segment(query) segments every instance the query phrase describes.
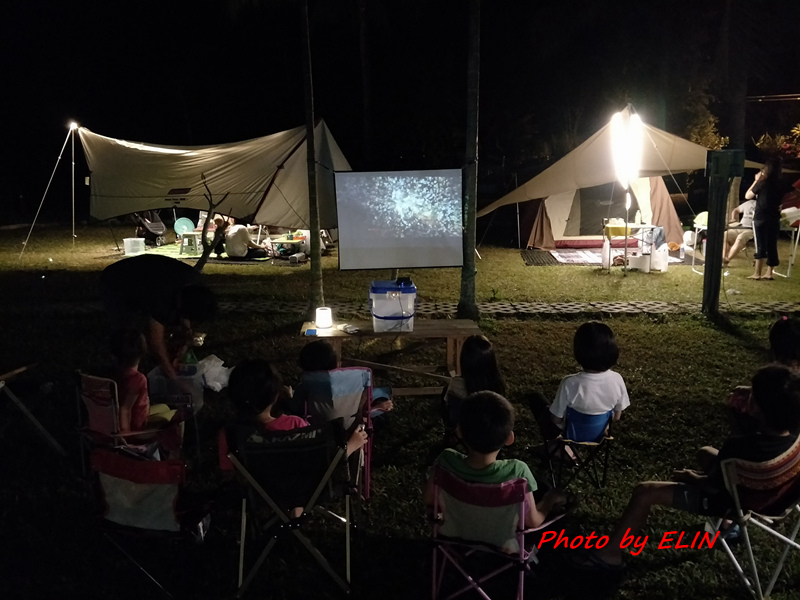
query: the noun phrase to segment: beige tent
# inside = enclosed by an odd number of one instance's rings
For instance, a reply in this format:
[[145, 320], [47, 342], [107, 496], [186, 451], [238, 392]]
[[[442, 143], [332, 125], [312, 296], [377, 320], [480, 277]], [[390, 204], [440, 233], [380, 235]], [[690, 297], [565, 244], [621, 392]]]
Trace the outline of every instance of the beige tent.
[[[79, 133], [91, 174], [90, 211], [93, 217], [101, 220], [138, 211], [176, 207], [204, 210], [208, 208], [202, 177], [204, 176], [216, 202], [229, 195], [216, 211], [236, 217], [255, 215], [254, 222], [262, 224], [290, 228], [309, 229], [309, 208], [305, 126], [242, 142], [209, 146], [173, 147], [108, 138], [79, 127]], [[315, 148], [317, 160], [317, 183], [321, 229], [335, 228], [337, 219], [333, 177], [334, 171], [350, 171], [350, 166], [323, 120], [315, 128]]]
[[[543, 248], [596, 245], [602, 240], [602, 217], [624, 217], [624, 197], [619, 185], [615, 185], [616, 177], [612, 156], [610, 124], [607, 124], [574, 150], [529, 181], [478, 212], [476, 216], [481, 217], [505, 205], [542, 199], [532, 230], [528, 246]], [[636, 211], [640, 211], [642, 221], [664, 227], [666, 239], [677, 243], [682, 242], [682, 228], [661, 176], [673, 173], [681, 173], [705, 168], [707, 152], [706, 148], [651, 126], [644, 123], [644, 142], [639, 179], [630, 183], [634, 198], [630, 216], [632, 221]]]

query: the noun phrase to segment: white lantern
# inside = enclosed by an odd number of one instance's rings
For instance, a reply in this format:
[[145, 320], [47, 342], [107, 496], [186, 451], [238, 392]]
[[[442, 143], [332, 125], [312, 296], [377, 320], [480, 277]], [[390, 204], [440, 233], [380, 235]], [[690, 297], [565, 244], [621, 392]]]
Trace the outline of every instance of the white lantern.
[[320, 307], [316, 309], [315, 320], [317, 329], [326, 329], [332, 327], [332, 313], [331, 308], [327, 307]]

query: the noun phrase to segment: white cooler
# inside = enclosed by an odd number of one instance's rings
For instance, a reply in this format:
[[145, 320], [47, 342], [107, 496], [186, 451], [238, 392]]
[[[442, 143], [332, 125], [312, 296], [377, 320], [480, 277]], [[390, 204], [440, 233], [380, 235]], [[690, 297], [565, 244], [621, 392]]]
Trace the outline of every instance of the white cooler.
[[416, 287], [408, 278], [388, 281], [372, 281], [370, 288], [370, 309], [373, 320], [373, 328], [375, 332], [408, 332], [413, 331], [413, 327], [417, 293]]

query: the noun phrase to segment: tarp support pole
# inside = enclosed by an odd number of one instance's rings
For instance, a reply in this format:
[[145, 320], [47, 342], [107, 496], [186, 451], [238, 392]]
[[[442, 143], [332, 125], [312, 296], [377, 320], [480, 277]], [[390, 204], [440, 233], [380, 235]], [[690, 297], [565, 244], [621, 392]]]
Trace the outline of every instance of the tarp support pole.
[[74, 128], [70, 127], [71, 139], [71, 151], [72, 155], [71, 172], [72, 194], [72, 241], [73, 249], [74, 251], [76, 237], [75, 232], [75, 155], [74, 132]]
[[39, 215], [44, 201], [53, 179], [55, 173], [63, 154], [64, 149], [69, 141], [72, 130], [69, 130], [60, 151], [55, 165], [41, 200], [27, 236], [23, 244], [19, 257], [21, 259], [26, 248], [34, 227]]

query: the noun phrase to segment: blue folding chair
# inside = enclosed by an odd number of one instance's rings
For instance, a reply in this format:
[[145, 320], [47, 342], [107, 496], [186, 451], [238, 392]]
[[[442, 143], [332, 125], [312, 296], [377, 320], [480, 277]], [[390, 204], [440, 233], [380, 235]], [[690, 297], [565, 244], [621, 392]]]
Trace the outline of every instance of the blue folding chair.
[[[595, 416], [579, 412], [570, 407], [566, 409], [564, 431], [558, 438], [554, 450], [548, 453], [548, 460], [553, 482], [556, 487], [565, 487], [580, 476], [584, 476], [595, 488], [605, 488], [611, 447], [612, 438], [609, 434], [610, 427], [613, 417], [613, 410]], [[565, 477], [565, 465], [574, 467]], [[602, 466], [600, 471], [597, 463], [602, 456]], [[554, 462], [558, 463], [557, 468]]]

